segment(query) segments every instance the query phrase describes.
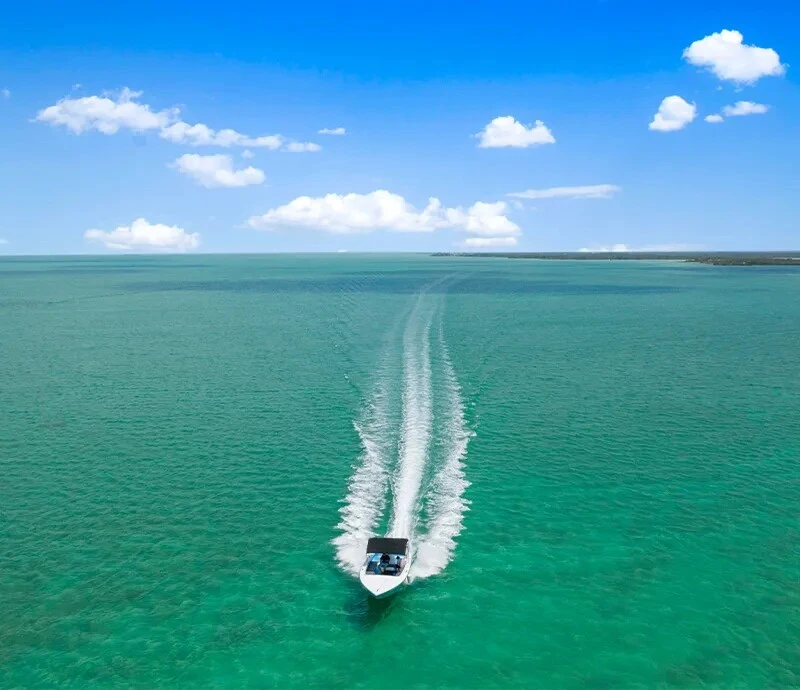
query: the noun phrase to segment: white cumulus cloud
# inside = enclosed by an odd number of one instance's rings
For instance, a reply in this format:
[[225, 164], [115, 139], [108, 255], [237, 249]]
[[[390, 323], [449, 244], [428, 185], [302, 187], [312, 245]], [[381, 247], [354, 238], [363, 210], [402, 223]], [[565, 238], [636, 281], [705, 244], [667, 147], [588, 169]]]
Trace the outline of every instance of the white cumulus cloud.
[[677, 95], [673, 95], [663, 99], [659, 107], [658, 111], [649, 125], [650, 130], [666, 132], [680, 130], [695, 119], [697, 110], [695, 104], [689, 103]]
[[462, 243], [464, 247], [475, 248], [506, 247], [516, 246], [517, 242], [516, 237], [474, 237], [468, 238]]
[[229, 128], [216, 130], [203, 123], [190, 124], [180, 119], [180, 111], [177, 107], [155, 111], [148, 105], [138, 101], [142, 93], [125, 87], [117, 94], [106, 93], [101, 96], [89, 96], [78, 98], [64, 97], [55, 104], [38, 111], [35, 120], [57, 126], [64, 126], [74, 133], [79, 134], [92, 130], [111, 135], [125, 129], [137, 132], [156, 131], [161, 138], [174, 143], [195, 146], [267, 148], [271, 150], [302, 151], [316, 151], [320, 149], [318, 144], [295, 142], [279, 134], [275, 134], [252, 137]]
[[343, 127], [338, 127], [336, 128], [323, 128], [318, 130], [318, 134], [322, 135], [343, 136], [346, 134], [346, 129]]
[[129, 226], [121, 226], [112, 231], [106, 231], [98, 229], [91, 229], [84, 232], [84, 237], [87, 241], [101, 244], [110, 249], [126, 251], [137, 250], [146, 252], [161, 251], [168, 251], [181, 252], [197, 248], [200, 242], [199, 233], [188, 233], [183, 228], [161, 224], [152, 224], [143, 218], [138, 218]]
[[555, 143], [555, 139], [551, 131], [542, 121], [538, 120], [532, 125], [524, 125], [511, 116], [502, 116], [493, 119], [482, 131], [475, 135], [480, 140], [478, 146], [482, 148], [500, 148], [504, 147], [525, 148], [532, 146]]
[[764, 114], [769, 110], [769, 106], [749, 101], [739, 101], [734, 104], [726, 106], [722, 109], [723, 114], [729, 117], [738, 116], [744, 116], [758, 114]]
[[428, 232], [447, 228], [460, 229], [472, 234], [484, 236], [518, 235], [521, 229], [506, 216], [508, 206], [503, 202], [488, 203], [479, 201], [466, 209], [460, 207], [444, 208], [439, 200], [432, 197], [422, 210], [418, 210], [403, 197], [385, 190], [378, 190], [365, 194], [329, 194], [322, 197], [299, 197], [284, 205], [270, 210], [260, 216], [253, 216], [247, 222], [249, 226], [258, 229], [265, 229], [277, 227], [306, 227], [338, 234], [365, 233], [375, 230], [390, 230], [402, 232]]
[[720, 79], [743, 84], [751, 84], [766, 76], [779, 76], [785, 74], [786, 66], [781, 64], [779, 55], [775, 50], [744, 44], [742, 32], [732, 30], [722, 30], [694, 42], [684, 50], [683, 57], [691, 64], [708, 69]]
[[138, 132], [163, 129], [177, 116], [177, 109], [167, 109], [155, 112], [147, 105], [135, 101], [142, 94], [131, 90], [126, 87], [117, 95], [91, 96], [74, 99], [64, 97], [54, 105], [42, 109], [37, 113], [36, 120], [56, 126], [61, 125], [78, 134], [91, 130], [95, 130], [107, 135], [115, 134], [121, 129], [128, 129]]
[[609, 199], [617, 192], [622, 191], [620, 186], [609, 184], [601, 184], [598, 185], [556, 187], [541, 189], [532, 189], [521, 192], [507, 194], [506, 196], [525, 199], [572, 198]]
[[705, 122], [714, 124], [717, 123], [721, 123], [725, 120], [721, 115], [717, 114], [713, 114], [705, 117], [704, 120]]
[[462, 229], [469, 233], [489, 237], [504, 235], [517, 235], [521, 232], [519, 226], [507, 217], [508, 207], [505, 202], [500, 201], [491, 203], [483, 202], [476, 202], [465, 211], [460, 208], [444, 209], [446, 218], [451, 227]]
[[174, 161], [173, 166], [182, 173], [190, 177], [198, 184], [207, 188], [224, 187], [240, 187], [263, 183], [265, 179], [264, 171], [251, 166], [235, 171], [231, 156], [222, 154], [212, 155], [184, 154]]

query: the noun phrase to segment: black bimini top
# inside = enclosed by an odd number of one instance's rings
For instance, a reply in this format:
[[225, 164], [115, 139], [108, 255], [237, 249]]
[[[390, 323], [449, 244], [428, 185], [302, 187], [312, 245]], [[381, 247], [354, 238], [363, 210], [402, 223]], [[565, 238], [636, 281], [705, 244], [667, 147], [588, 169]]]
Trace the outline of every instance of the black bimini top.
[[382, 538], [377, 537], [369, 539], [366, 551], [368, 553], [383, 553], [397, 555], [405, 555], [408, 547], [408, 539], [400, 538]]

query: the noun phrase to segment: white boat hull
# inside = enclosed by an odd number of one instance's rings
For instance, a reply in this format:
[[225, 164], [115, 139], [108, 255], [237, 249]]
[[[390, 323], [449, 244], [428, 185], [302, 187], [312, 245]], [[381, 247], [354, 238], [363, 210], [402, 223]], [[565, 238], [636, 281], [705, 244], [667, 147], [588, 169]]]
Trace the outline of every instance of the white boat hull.
[[[376, 598], [385, 598], [394, 594], [409, 582], [411, 562], [411, 549], [407, 539], [399, 538], [376, 538], [369, 541], [365, 562], [360, 569], [359, 576], [362, 587], [371, 595]], [[391, 558], [396, 560], [396, 564], [402, 566], [398, 574], [391, 574], [378, 567], [378, 559], [381, 554], [386, 556], [391, 554]], [[392, 565], [387, 561], [387, 565], [390, 569]]]
[[371, 594], [375, 598], [384, 598], [392, 595], [408, 583], [408, 565], [401, 574], [396, 576], [382, 575], [378, 575], [367, 573], [362, 569], [360, 576], [360, 581], [365, 590]]

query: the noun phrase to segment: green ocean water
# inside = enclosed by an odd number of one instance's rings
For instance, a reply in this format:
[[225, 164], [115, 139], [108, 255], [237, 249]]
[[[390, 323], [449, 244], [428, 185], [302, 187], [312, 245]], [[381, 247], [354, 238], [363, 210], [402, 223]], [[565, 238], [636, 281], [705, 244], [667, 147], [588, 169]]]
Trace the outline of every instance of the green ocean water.
[[[11, 258], [0, 260], [0, 688], [330, 688], [799, 688], [800, 670], [800, 271], [791, 268], [721, 267], [652, 262], [542, 261], [394, 256], [203, 256]], [[429, 552], [408, 589], [386, 602], [368, 601], [349, 571], [342, 544], [369, 529], [381, 533], [400, 521]]]

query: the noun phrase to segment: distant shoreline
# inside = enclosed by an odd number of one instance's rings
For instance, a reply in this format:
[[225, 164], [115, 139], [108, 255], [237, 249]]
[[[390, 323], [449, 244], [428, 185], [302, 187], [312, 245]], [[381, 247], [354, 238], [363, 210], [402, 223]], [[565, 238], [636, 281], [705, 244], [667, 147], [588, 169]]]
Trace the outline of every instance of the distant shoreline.
[[715, 252], [707, 253], [691, 252], [597, 252], [499, 253], [439, 252], [431, 255], [438, 257], [460, 257], [559, 260], [604, 260], [608, 261], [623, 260], [639, 260], [672, 261], [720, 266], [795, 266], [800, 268], [800, 252], [784, 251], [780, 252]]

